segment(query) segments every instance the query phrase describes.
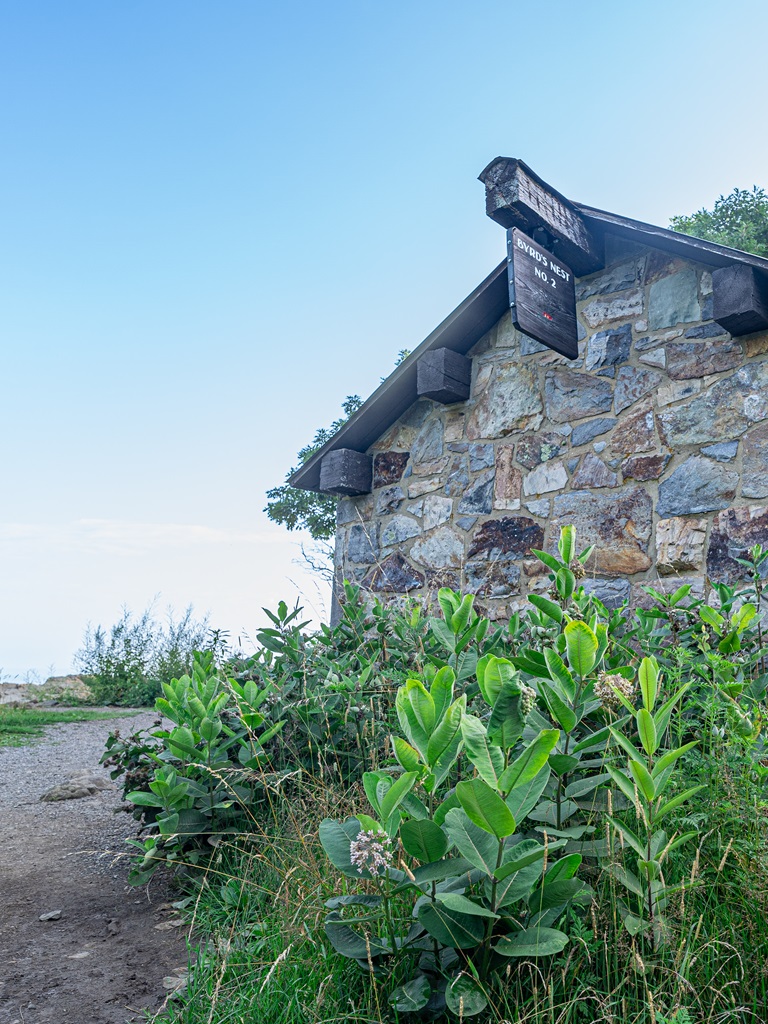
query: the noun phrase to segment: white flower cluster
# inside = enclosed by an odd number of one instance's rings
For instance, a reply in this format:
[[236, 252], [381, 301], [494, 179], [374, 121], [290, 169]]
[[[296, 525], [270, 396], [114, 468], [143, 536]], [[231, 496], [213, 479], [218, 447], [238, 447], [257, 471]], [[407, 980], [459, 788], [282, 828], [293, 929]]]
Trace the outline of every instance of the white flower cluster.
[[521, 684], [521, 707], [523, 714], [526, 718], [535, 705], [537, 698], [537, 694], [535, 690], [525, 684]]
[[594, 690], [596, 698], [600, 700], [605, 707], [617, 708], [622, 706], [621, 701], [616, 691], [622, 694], [627, 700], [631, 700], [635, 692], [635, 684], [617, 673], [615, 674], [602, 674], [595, 684]]
[[360, 831], [350, 845], [350, 860], [361, 875], [366, 868], [373, 876], [386, 870], [392, 863], [391, 840], [385, 833], [370, 831]]

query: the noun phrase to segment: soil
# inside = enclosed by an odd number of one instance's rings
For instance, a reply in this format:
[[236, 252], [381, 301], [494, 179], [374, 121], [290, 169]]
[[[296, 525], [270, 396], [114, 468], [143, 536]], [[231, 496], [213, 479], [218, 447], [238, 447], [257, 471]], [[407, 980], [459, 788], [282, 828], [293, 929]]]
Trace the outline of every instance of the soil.
[[[153, 1014], [169, 995], [170, 977], [183, 975], [187, 962], [186, 934], [171, 903], [180, 896], [169, 889], [169, 879], [156, 880], [141, 888], [129, 886], [125, 838], [136, 834], [137, 824], [121, 807], [120, 789], [114, 784], [92, 796], [53, 803], [40, 802], [41, 794], [80, 770], [96, 771], [108, 780], [108, 771], [98, 766], [106, 738], [117, 727], [124, 733], [154, 724], [156, 715], [145, 711], [136, 717], [59, 725], [47, 729], [45, 737], [28, 746], [0, 750], [0, 1024], [124, 1024]], [[42, 922], [39, 916], [60, 910], [59, 918]]]

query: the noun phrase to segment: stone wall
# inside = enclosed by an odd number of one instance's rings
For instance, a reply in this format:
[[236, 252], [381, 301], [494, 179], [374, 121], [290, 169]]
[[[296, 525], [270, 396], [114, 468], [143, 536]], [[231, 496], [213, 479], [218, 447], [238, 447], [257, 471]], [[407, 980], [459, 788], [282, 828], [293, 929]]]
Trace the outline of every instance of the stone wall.
[[531, 548], [554, 549], [561, 525], [574, 523], [579, 547], [596, 544], [584, 585], [610, 604], [640, 597], [642, 584], [661, 579], [663, 588], [689, 581], [702, 594], [707, 580], [733, 581], [740, 571], [734, 559], [756, 542], [768, 544], [768, 333], [734, 339], [712, 320], [712, 280], [706, 267], [659, 252], [615, 243], [613, 260], [603, 271], [578, 281], [579, 359], [569, 362], [516, 330], [507, 313], [472, 350], [472, 387], [469, 401], [447, 406], [419, 400], [372, 448], [374, 475], [372, 494], [338, 502], [337, 575], [382, 595], [431, 592], [444, 585], [474, 593], [492, 615], [503, 617], [522, 604], [525, 592], [545, 586], [540, 563], [530, 555]]

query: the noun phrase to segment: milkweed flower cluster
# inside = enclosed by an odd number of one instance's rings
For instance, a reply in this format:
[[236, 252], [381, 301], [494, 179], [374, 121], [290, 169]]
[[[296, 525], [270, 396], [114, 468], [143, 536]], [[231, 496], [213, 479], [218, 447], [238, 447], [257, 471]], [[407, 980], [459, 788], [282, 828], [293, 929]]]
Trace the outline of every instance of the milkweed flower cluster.
[[360, 875], [366, 869], [373, 875], [377, 875], [385, 871], [392, 863], [391, 838], [384, 833], [371, 831], [360, 831], [350, 845], [350, 858], [352, 865], [356, 867]]
[[604, 707], [615, 708], [622, 706], [619, 693], [624, 696], [627, 700], [631, 700], [635, 692], [635, 684], [619, 674], [601, 674], [594, 687], [595, 697], [600, 700]]
[[537, 697], [537, 693], [532, 687], [522, 684], [521, 687], [521, 707], [523, 714], [526, 718], [535, 705]]

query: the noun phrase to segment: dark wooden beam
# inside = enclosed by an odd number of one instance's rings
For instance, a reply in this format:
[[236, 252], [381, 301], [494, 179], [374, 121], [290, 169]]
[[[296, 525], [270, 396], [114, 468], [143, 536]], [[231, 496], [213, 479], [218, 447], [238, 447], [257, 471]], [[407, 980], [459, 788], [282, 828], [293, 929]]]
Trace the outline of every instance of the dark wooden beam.
[[733, 336], [742, 336], [768, 327], [768, 277], [753, 267], [745, 265], [735, 265], [715, 270], [712, 275], [713, 285], [713, 319]]
[[580, 277], [594, 272], [604, 267], [604, 254], [602, 242], [588, 227], [574, 205], [540, 178], [518, 159], [499, 157], [490, 163], [479, 176], [486, 188], [486, 212], [489, 217], [507, 229], [518, 228], [529, 234], [538, 229], [546, 231], [552, 240], [548, 247]]
[[427, 397], [444, 404], [466, 401], [469, 397], [471, 376], [471, 360], [457, 352], [444, 347], [427, 352], [417, 362], [417, 393], [419, 397]]
[[350, 449], [337, 449], [329, 452], [321, 459], [319, 489], [323, 493], [352, 496], [370, 493], [372, 486], [372, 456]]

